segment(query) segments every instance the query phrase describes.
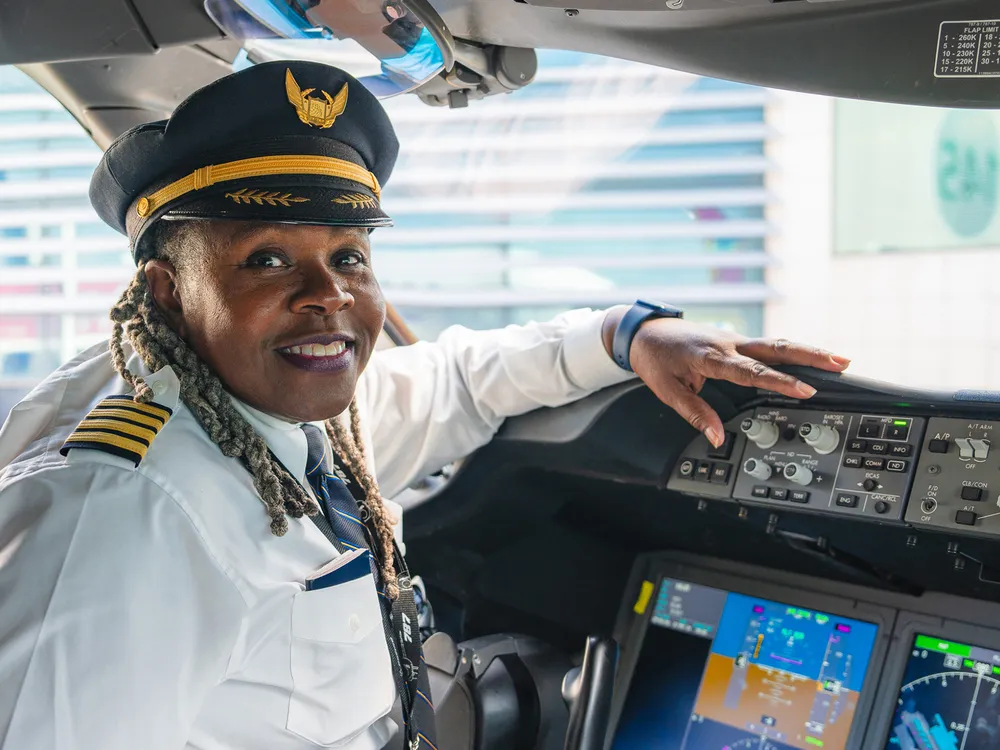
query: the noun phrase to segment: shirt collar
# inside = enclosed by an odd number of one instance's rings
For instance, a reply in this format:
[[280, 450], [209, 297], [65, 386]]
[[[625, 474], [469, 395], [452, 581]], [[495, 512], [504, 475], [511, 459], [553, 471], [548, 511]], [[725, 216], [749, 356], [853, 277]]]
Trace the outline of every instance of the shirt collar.
[[[289, 422], [252, 407], [230, 394], [234, 407], [263, 439], [279, 462], [305, 487], [310, 487], [306, 476], [308, 444], [301, 422]], [[167, 366], [152, 374], [137, 354], [133, 353], [128, 360], [127, 366], [133, 372], [141, 376], [153, 391], [155, 403], [176, 410], [180, 400], [180, 383], [172, 367]], [[312, 422], [322, 433], [326, 434], [324, 422]]]

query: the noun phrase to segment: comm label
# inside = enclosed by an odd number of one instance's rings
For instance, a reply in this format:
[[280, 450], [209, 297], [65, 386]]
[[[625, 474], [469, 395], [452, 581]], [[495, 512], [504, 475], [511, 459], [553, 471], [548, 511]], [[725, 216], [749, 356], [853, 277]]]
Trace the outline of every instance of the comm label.
[[1000, 77], [1000, 19], [994, 20], [962, 21], [947, 21], [940, 24], [934, 75], [939, 78], [957, 78]]

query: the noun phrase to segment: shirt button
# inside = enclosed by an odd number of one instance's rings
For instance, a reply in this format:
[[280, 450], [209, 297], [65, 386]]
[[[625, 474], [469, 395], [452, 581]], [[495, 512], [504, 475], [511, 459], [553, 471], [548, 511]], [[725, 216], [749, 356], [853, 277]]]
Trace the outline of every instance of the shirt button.
[[162, 381], [155, 381], [152, 385], [152, 390], [155, 395], [162, 395], [167, 389], [167, 384]]
[[361, 627], [361, 622], [360, 617], [356, 614], [352, 614], [349, 618], [349, 626], [352, 632], [357, 632]]

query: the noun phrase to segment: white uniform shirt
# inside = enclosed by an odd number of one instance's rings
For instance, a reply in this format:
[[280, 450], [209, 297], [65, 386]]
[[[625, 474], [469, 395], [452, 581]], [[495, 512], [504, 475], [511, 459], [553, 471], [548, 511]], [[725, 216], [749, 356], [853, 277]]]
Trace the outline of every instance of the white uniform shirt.
[[[139, 465], [99, 451], [75, 449], [65, 459], [58, 452], [68, 435], [102, 398], [129, 390], [113, 371], [106, 347], [95, 347], [58, 369], [14, 409], [0, 432], [0, 748], [11, 750], [289, 750], [324, 747], [372, 750], [383, 747], [397, 727], [387, 716], [396, 695], [372, 577], [316, 591], [304, 591], [304, 579], [338, 554], [310, 519], [290, 519], [287, 535], [275, 538], [248, 471], [214, 445], [179, 398], [178, 381], [169, 367], [147, 377], [158, 403], [175, 410]], [[605, 353], [600, 336], [602, 312], [575, 311], [547, 323], [483, 332], [452, 328], [436, 342], [377, 352], [359, 382], [357, 395], [369, 461], [387, 498], [424, 475], [488, 442], [505, 417], [570, 401], [628, 378]], [[300, 427], [238, 405], [282, 463], [305, 485], [307, 442]], [[145, 373], [135, 356], [132, 368]]]

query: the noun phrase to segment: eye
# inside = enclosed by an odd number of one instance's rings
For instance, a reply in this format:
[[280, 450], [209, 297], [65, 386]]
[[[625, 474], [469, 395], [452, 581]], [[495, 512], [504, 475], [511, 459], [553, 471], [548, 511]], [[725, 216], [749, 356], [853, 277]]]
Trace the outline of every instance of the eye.
[[349, 269], [364, 265], [366, 261], [364, 255], [360, 252], [356, 250], [346, 250], [336, 254], [333, 259], [333, 265], [339, 269]]
[[287, 258], [282, 253], [271, 250], [266, 250], [253, 253], [244, 263], [244, 267], [259, 269], [273, 269], [285, 267], [289, 265]]

